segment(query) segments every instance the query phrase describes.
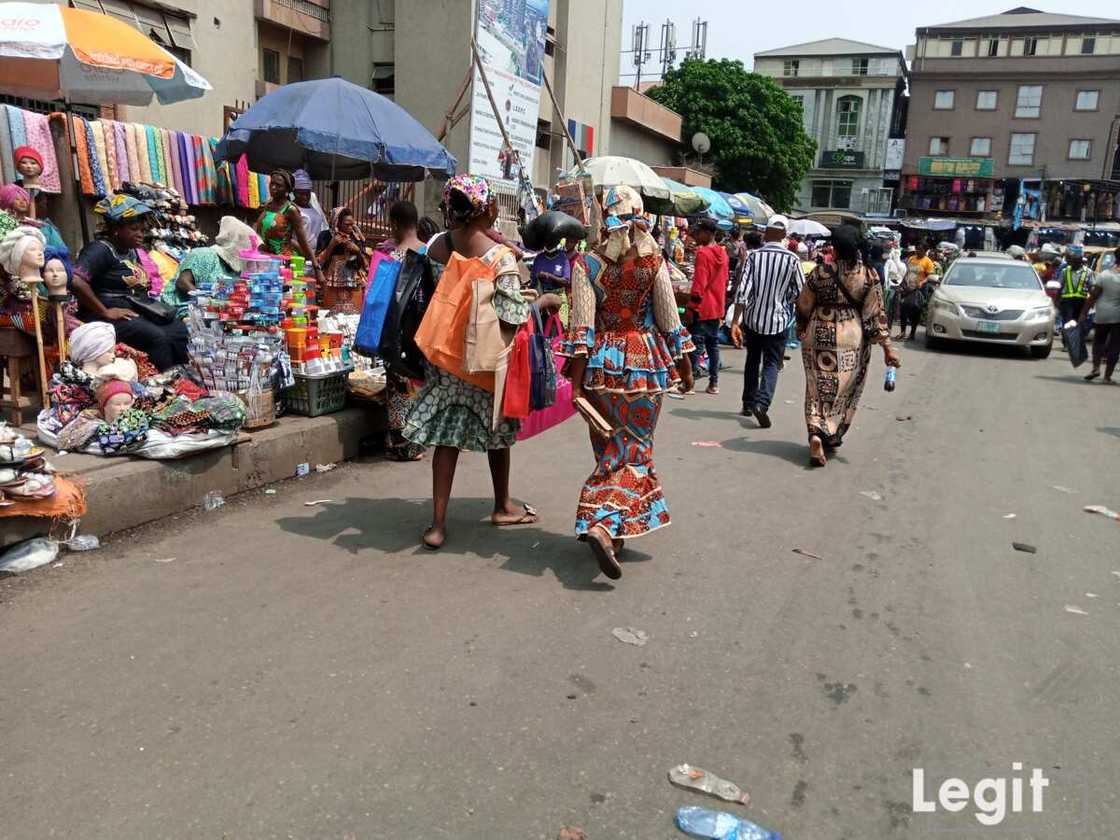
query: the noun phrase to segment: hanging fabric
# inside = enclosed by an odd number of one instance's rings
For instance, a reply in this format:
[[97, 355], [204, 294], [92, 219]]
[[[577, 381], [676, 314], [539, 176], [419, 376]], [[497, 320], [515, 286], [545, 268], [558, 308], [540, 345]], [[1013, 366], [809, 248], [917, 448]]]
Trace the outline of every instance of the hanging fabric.
[[5, 184], [14, 182], [16, 174], [13, 157], [14, 148], [11, 144], [8, 109], [0, 107], [0, 176]]
[[76, 115], [71, 115], [71, 127], [72, 127], [79, 172], [78, 173], [81, 192], [86, 195], [95, 195], [95, 188], [90, 167], [89, 156], [88, 140], [85, 128], [85, 120]]
[[[135, 124], [129, 123], [125, 125], [126, 135], [126, 144], [131, 180], [136, 183], [142, 183], [149, 179], [145, 177], [145, 171], [143, 165], [144, 156], [141, 155], [138, 128]], [[146, 150], [146, 143], [143, 148]]]
[[61, 180], [55, 147], [48, 115], [24, 111], [25, 132], [28, 144], [39, 152], [43, 160], [43, 170], [40, 176], [40, 188], [44, 193], [61, 194]]
[[91, 123], [83, 119], [82, 122], [85, 130], [87, 150], [89, 161], [89, 167], [95, 196], [102, 197], [108, 194], [107, 188], [101, 168], [95, 139]]
[[13, 149], [28, 144], [24, 122], [24, 111], [11, 105], [4, 105], [5, 109], [8, 113], [10, 136]]

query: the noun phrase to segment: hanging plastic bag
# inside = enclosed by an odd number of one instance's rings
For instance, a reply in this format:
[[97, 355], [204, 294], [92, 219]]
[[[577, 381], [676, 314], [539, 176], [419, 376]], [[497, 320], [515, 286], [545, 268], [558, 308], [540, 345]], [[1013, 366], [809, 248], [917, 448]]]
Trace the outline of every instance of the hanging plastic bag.
[[508, 418], [526, 418], [530, 413], [530, 402], [532, 382], [530, 354], [530, 340], [532, 329], [531, 322], [521, 326], [514, 339], [509, 355], [502, 405], [502, 414]]
[[371, 278], [356, 332], [353, 349], [361, 355], [371, 357], [377, 354], [390, 302], [394, 299], [401, 263], [380, 252], [374, 252], [370, 264], [369, 277]]
[[553, 353], [552, 343], [546, 334], [539, 309], [534, 306], [531, 310], [531, 315], [528, 325], [530, 329], [529, 341], [531, 381], [530, 398], [530, 408], [535, 411], [549, 408], [555, 402], [557, 387], [557, 371]]

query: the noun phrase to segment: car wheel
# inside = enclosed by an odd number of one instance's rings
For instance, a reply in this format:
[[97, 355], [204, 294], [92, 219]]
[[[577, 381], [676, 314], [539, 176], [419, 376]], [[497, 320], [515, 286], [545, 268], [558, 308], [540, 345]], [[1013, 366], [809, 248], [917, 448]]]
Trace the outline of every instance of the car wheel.
[[1030, 356], [1035, 359], [1045, 359], [1049, 357], [1051, 353], [1053, 344], [1051, 343], [1042, 347], [1030, 347]]

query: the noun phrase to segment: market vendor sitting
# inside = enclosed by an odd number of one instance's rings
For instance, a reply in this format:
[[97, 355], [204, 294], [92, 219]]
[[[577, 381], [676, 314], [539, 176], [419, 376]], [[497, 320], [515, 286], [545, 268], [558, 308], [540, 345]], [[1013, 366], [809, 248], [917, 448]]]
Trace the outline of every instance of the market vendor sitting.
[[94, 211], [104, 217], [104, 227], [98, 238], [85, 246], [78, 257], [73, 290], [80, 304], [79, 317], [86, 321], [106, 321], [114, 326], [118, 340], [147, 354], [160, 371], [189, 362], [187, 329], [183, 323], [172, 316], [169, 321], [155, 306], [148, 293], [150, 280], [141, 263], [137, 249], [143, 245], [146, 222], [152, 211], [149, 206], [130, 196], [115, 193], [97, 203]]
[[161, 295], [161, 301], [177, 308], [177, 317], [185, 318], [188, 311], [191, 293], [200, 285], [206, 287], [225, 276], [238, 276], [243, 269], [243, 261], [240, 256], [241, 250], [254, 250], [259, 240], [253, 229], [233, 216], [223, 216], [220, 222], [220, 228], [213, 245], [192, 249], [185, 254], [179, 265], [175, 281], [166, 285]]

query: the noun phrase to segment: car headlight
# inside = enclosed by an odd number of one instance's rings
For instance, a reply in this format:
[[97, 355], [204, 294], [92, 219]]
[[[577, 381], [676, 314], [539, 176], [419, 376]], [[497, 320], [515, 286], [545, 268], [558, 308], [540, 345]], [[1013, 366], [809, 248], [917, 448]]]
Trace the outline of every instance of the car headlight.
[[1054, 310], [1051, 305], [1032, 308], [1029, 313], [1032, 318], [1052, 316]]
[[934, 298], [932, 304], [934, 309], [955, 315], [961, 314], [960, 307], [955, 303], [947, 300], [943, 300]]

